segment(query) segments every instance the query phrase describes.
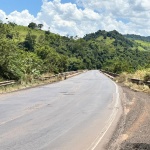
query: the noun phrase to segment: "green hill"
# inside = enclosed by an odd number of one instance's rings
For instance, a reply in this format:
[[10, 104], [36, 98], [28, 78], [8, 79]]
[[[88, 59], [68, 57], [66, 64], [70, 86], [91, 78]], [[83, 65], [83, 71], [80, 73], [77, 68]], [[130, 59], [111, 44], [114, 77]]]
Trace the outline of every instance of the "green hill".
[[145, 41], [141, 40], [134, 40], [135, 43], [139, 50], [146, 51], [150, 51], [150, 42]]
[[5, 24], [0, 23], [0, 78], [8, 79], [23, 80], [29, 81], [39, 76], [44, 73], [55, 73], [73, 70], [86, 69], [103, 69], [118, 73], [125, 71], [129, 72], [133, 72], [140, 68], [148, 68], [150, 63], [150, 52], [146, 51], [141, 51], [141, 48], [137, 42], [128, 39], [116, 31], [107, 32], [98, 30], [97, 32], [85, 35], [83, 38], [76, 39], [72, 37], [67, 37], [52, 33], [49, 31], [44, 31], [37, 29], [32, 29], [27, 27], [19, 26], [13, 23]]
[[109, 32], [98, 30], [100, 31], [94, 32], [96, 33], [87, 34], [84, 38], [85, 40], [96, 39], [100, 36], [103, 36], [105, 40], [107, 37], [108, 37], [112, 39], [114, 39], [114, 43], [113, 41], [114, 46], [120, 45], [126, 47], [131, 47], [135, 44], [134, 43], [126, 38], [118, 32], [115, 30]]
[[137, 46], [139, 50], [146, 51], [150, 51], [150, 36], [147, 37], [138, 35], [130, 34], [126, 34], [128, 35], [124, 35], [124, 37], [130, 40], [134, 41], [135, 45]]
[[145, 36], [136, 35], [132, 34], [127, 34], [123, 36], [125, 37], [132, 40], [139, 40], [143, 41], [150, 42], [150, 36], [145, 37]]

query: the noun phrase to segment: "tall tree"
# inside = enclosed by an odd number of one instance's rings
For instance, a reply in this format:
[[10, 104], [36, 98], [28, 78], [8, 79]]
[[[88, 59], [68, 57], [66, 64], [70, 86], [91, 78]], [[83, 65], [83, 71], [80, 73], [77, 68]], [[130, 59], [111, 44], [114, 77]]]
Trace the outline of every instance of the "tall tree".
[[25, 40], [23, 44], [23, 45], [27, 50], [28, 51], [34, 52], [32, 51], [34, 51], [34, 47], [36, 42], [36, 35], [31, 35], [30, 31], [26, 36]]
[[33, 22], [29, 23], [28, 27], [32, 29], [36, 29], [37, 28], [37, 24]]
[[43, 24], [38, 24], [38, 29], [40, 29], [41, 30], [43, 26]]

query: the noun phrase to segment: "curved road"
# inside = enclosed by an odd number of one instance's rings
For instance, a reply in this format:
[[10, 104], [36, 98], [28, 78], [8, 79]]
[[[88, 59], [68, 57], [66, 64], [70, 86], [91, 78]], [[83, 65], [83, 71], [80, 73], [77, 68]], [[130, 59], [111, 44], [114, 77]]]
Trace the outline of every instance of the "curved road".
[[117, 85], [112, 81], [97, 70], [93, 70], [68, 79], [67, 80], [44, 86], [37, 87], [32, 89], [25, 90], [7, 94], [0, 95], [0, 150], [95, 150], [104, 148], [104, 143], [108, 142], [108, 140], [112, 131], [111, 127], [114, 126], [114, 121], [119, 113], [120, 105], [118, 89]]

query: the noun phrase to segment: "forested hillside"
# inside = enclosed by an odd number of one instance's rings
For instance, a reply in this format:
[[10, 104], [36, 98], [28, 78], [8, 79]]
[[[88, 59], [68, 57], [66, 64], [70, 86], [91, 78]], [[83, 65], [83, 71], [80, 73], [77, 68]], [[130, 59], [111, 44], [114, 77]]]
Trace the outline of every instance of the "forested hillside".
[[135, 42], [137, 47], [138, 47], [139, 50], [146, 51], [150, 51], [150, 36], [147, 37], [138, 35], [130, 34], [125, 35], [123, 36], [126, 37], [126, 38], [131, 40]]
[[142, 51], [139, 49], [139, 45], [134, 41], [132, 41], [126, 38], [122, 35], [116, 31], [107, 32], [105, 31], [98, 31], [98, 32], [86, 35], [84, 38], [86, 41], [95, 44], [97, 47], [99, 56], [99, 62], [101, 62], [102, 66], [103, 69], [111, 71], [116, 73], [120, 73], [125, 71], [128, 72], [133, 72], [136, 70], [144, 68], [149, 68], [150, 66], [150, 53], [147, 51]]
[[147, 37], [138, 35], [131, 34], [127, 34], [123, 36], [129, 39], [136, 40], [140, 40], [148, 42], [150, 42], [150, 36]]
[[13, 23], [6, 24], [0, 23], [0, 78], [7, 79], [24, 80], [28, 80], [39, 76], [44, 73], [55, 73], [74, 70], [85, 69], [103, 69], [119, 73], [124, 72], [122, 71], [133, 72], [138, 69], [150, 67], [150, 51], [141, 51], [138, 44], [126, 38], [122, 35], [116, 31], [107, 32], [105, 31], [99, 31], [95, 33], [89, 34], [84, 36], [84, 38], [61, 36], [57, 34], [54, 34], [49, 31], [42, 31], [41, 27], [35, 28], [19, 26]]

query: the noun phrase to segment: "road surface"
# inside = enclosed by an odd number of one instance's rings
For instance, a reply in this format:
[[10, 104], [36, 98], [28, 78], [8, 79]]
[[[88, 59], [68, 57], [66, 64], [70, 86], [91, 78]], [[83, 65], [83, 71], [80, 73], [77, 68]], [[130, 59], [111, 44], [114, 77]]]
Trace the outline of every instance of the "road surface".
[[[118, 88], [115, 83], [105, 76], [98, 71], [94, 70], [79, 75], [63, 81], [52, 84], [47, 85], [21, 91], [0, 95], [0, 150], [95, 150], [99, 149], [102, 150], [104, 145], [109, 138], [108, 132], [111, 133], [111, 126], [114, 126], [114, 120], [118, 115], [120, 107]], [[104, 138], [105, 138], [105, 142], [102, 142]]]

